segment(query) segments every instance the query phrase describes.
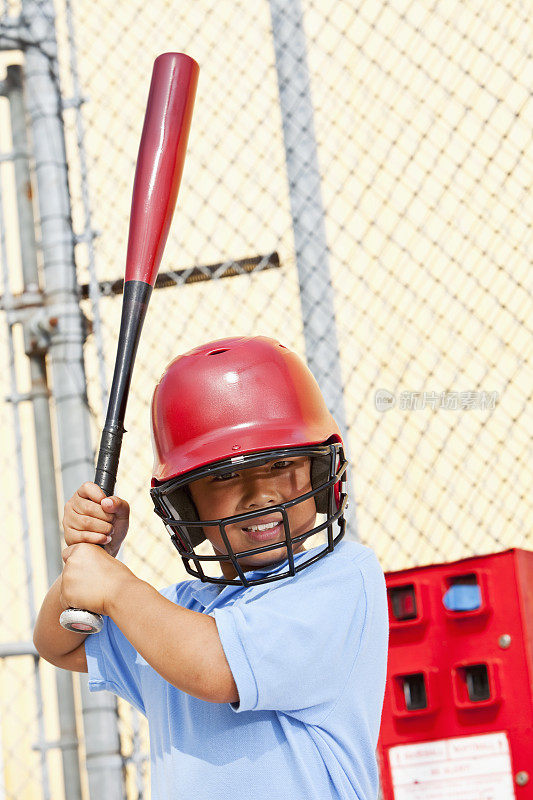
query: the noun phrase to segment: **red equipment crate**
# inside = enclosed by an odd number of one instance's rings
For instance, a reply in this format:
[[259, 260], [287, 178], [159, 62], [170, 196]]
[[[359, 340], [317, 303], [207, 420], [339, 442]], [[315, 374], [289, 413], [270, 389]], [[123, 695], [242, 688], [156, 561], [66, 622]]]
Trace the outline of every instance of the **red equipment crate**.
[[388, 674], [378, 752], [383, 800], [533, 800], [533, 552], [514, 548], [500, 553], [386, 574], [390, 625]]

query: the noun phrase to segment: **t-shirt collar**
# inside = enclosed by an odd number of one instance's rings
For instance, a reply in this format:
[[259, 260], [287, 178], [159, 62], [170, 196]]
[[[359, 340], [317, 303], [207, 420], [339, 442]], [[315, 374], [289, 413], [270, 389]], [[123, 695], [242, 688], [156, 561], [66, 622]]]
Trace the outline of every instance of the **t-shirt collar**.
[[[191, 593], [194, 598], [206, 608], [223, 596], [226, 602], [232, 594], [237, 594], [249, 588], [241, 585], [229, 585], [216, 584], [195, 580], [191, 589]], [[288, 569], [288, 559], [285, 560], [273, 566], [269, 565], [260, 567], [245, 574], [251, 580], [261, 578], [268, 574], [275, 574]], [[294, 562], [299, 563], [305, 555], [309, 557], [312, 550], [308, 550], [294, 555]]]

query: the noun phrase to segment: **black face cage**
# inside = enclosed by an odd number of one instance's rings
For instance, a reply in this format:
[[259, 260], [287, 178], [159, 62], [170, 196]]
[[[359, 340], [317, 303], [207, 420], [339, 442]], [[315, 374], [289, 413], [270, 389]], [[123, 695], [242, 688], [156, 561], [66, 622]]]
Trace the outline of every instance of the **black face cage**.
[[[251, 586], [275, 581], [294, 575], [331, 552], [345, 534], [344, 512], [347, 504], [346, 483], [347, 463], [341, 443], [270, 450], [220, 461], [165, 482], [151, 489], [154, 511], [163, 521], [188, 573], [204, 582], [217, 584]], [[262, 465], [267, 462], [295, 456], [308, 456], [311, 460], [311, 491], [281, 504], [215, 520], [199, 520], [187, 488], [190, 483], [206, 476]], [[283, 521], [285, 540], [234, 554], [226, 532], [226, 526], [279, 511]], [[253, 579], [247, 578], [239, 560], [248, 556], [279, 549], [285, 545], [288, 569]], [[315, 499], [318, 513], [326, 514], [326, 519], [307, 532], [292, 538], [286, 510], [311, 498]], [[204, 539], [203, 526], [219, 526], [227, 555], [198, 555], [193, 548]], [[327, 542], [318, 552], [294, 565], [293, 546], [322, 531], [327, 531]], [[234, 579], [207, 576], [202, 567], [203, 562], [231, 562], [238, 576]], [[268, 568], [275, 569], [276, 563]]]

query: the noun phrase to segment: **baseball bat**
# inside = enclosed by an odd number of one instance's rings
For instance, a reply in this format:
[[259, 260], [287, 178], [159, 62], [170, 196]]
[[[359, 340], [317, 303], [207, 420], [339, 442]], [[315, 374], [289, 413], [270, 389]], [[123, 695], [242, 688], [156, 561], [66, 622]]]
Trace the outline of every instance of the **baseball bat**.
[[[125, 413], [135, 356], [147, 308], [158, 271], [172, 218], [182, 174], [199, 70], [198, 64], [189, 56], [179, 53], [164, 53], [155, 60], [137, 162], [133, 189], [120, 330], [113, 378], [105, 424], [102, 434], [95, 476], [95, 481], [109, 497], [114, 490], [123, 435]], [[60, 622], [65, 629], [88, 634], [98, 632], [103, 624], [101, 615], [80, 609], [70, 608], [61, 613]]]

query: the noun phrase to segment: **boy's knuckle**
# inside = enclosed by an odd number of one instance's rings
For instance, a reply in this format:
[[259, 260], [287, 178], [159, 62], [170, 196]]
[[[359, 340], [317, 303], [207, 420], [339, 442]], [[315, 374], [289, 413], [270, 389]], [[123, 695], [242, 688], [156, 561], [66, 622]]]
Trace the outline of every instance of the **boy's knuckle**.
[[79, 522], [79, 526], [80, 530], [85, 531], [87, 531], [91, 529], [91, 525], [92, 521], [91, 518], [84, 515], [80, 515], [78, 522]]

